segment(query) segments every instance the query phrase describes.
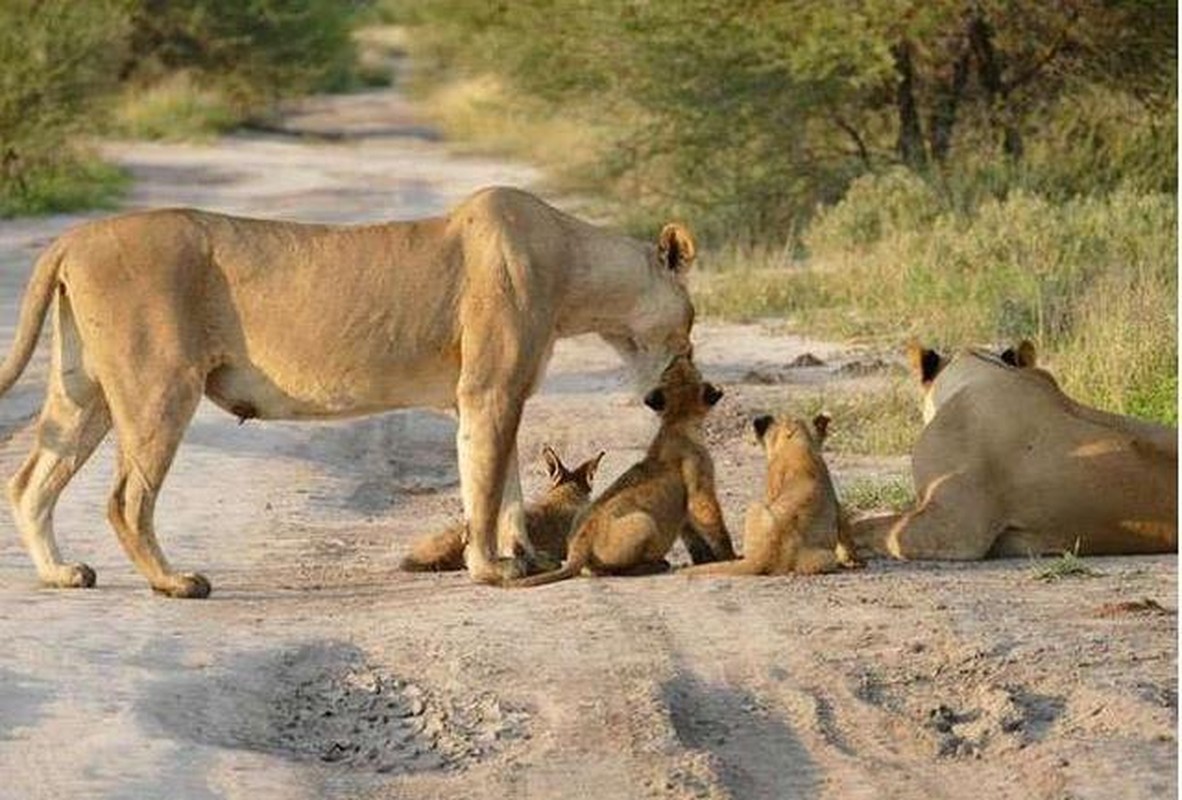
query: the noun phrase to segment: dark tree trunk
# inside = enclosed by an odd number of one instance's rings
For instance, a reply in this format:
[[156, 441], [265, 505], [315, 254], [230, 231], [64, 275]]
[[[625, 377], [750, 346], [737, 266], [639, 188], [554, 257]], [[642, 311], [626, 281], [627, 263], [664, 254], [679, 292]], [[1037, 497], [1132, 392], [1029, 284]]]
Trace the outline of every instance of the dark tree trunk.
[[899, 132], [897, 146], [900, 158], [905, 164], [914, 169], [921, 169], [926, 166], [927, 159], [919, 113], [915, 97], [915, 78], [911, 55], [911, 45], [906, 42], [902, 42], [891, 48], [898, 79], [896, 94], [896, 103], [899, 115]]
[[942, 163], [946, 160], [950, 149], [959, 104], [963, 96], [970, 70], [970, 49], [966, 44], [960, 50], [952, 67], [952, 75], [938, 86], [932, 110], [929, 116], [929, 136], [931, 155], [935, 162]]
[[1003, 131], [1003, 152], [1013, 160], [1021, 160], [1024, 149], [1021, 133], [1011, 119], [1007, 105], [1008, 89], [1001, 76], [1001, 68], [992, 42], [993, 30], [978, 5], [971, 16], [968, 27], [970, 45], [977, 64], [979, 80], [986, 94], [991, 121]]

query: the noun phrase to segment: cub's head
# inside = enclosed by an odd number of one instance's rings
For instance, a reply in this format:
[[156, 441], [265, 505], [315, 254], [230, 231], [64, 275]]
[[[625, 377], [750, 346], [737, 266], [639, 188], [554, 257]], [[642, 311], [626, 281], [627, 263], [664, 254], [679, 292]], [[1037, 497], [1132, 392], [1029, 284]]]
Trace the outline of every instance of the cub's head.
[[819, 456], [821, 447], [827, 435], [831, 418], [823, 413], [815, 416], [810, 424], [802, 419], [783, 415], [775, 417], [766, 415], [755, 418], [752, 423], [756, 437], [764, 448], [769, 459], [789, 457], [794, 460], [809, 461]]
[[542, 453], [551, 481], [551, 490], [563, 488], [569, 488], [584, 496], [590, 496], [595, 475], [601, 460], [605, 454], [602, 450], [594, 457], [584, 462], [573, 470], [568, 469], [563, 463], [555, 450], [547, 444]]
[[628, 312], [622, 328], [602, 335], [631, 369], [638, 386], [648, 387], [659, 381], [662, 371], [676, 357], [690, 352], [690, 334], [694, 320], [694, 311], [686, 284], [689, 271], [696, 256], [696, 245], [688, 229], [677, 223], [668, 223], [661, 231], [654, 244], [649, 244], [636, 252], [636, 258], [644, 257], [644, 264], [633, 263], [628, 268], [628, 284], [634, 286], [625, 302]]
[[658, 413], [666, 422], [703, 417], [723, 396], [723, 391], [712, 384], [704, 381], [689, 355], [682, 355], [675, 358], [663, 372], [658, 386], [645, 396], [644, 401], [647, 406]]

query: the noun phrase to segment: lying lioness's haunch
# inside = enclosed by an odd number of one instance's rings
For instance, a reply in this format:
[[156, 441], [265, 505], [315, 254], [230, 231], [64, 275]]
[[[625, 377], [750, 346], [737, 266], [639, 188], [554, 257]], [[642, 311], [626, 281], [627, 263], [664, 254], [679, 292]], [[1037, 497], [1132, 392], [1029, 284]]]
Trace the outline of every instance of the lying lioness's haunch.
[[679, 357], [665, 370], [658, 388], [647, 394], [644, 403], [661, 415], [660, 427], [643, 460], [633, 465], [577, 518], [565, 565], [559, 570], [509, 582], [510, 586], [525, 587], [538, 586], [577, 576], [586, 568], [598, 574], [645, 574], [669, 569], [665, 557], [679, 536], [686, 536], [695, 562], [701, 558], [701, 545], [690, 546], [699, 537], [708, 543], [711, 559], [730, 559], [735, 556], [715, 492], [713, 462], [701, 438], [701, 424], [707, 412], [723, 396], [721, 391], [704, 381], [688, 357]]
[[24, 300], [13, 349], [0, 368], [0, 395], [12, 386], [31, 358], [45, 316], [54, 305], [53, 365], [33, 451], [7, 487], [17, 525], [42, 581], [55, 586], [93, 586], [93, 570], [61, 560], [52, 530], [52, 511], [62, 489], [114, 426], [120, 451], [108, 516], [130, 558], [156, 591], [189, 598], [208, 595], [210, 583], [200, 575], [174, 571], [156, 542], [153, 505], [181, 439], [203, 393], [241, 419], [329, 419], [415, 406], [455, 408], [459, 417], [457, 443], [462, 500], [470, 537], [465, 560], [474, 579], [496, 582], [502, 577], [496, 551], [508, 555], [524, 537], [524, 517], [516, 450], [517, 431], [525, 400], [539, 382], [556, 339], [586, 332], [602, 334], [648, 386], [675, 355], [688, 351], [693, 310], [683, 281], [695, 249], [684, 229], [668, 224], [655, 243], [640, 242], [584, 223], [519, 190], [496, 188], [478, 191], [444, 217], [352, 227], [244, 219], [186, 209], [136, 213], [82, 225], [59, 238], [38, 260]]
[[[576, 514], [589, 504], [595, 472], [603, 456], [603, 452], [572, 470], [567, 468], [553, 449], [547, 445], [542, 451], [552, 484], [540, 500], [525, 507], [526, 542], [530, 548], [514, 555], [549, 569], [556, 567], [566, 558], [569, 535]], [[413, 542], [410, 553], [401, 561], [401, 569], [408, 571], [448, 571], [464, 569], [464, 525], [460, 523], [437, 533], [424, 536]]]
[[853, 527], [856, 543], [901, 559], [978, 559], [988, 557], [1059, 553], [1077, 548], [1080, 554], [1129, 554], [1177, 552], [1177, 433], [1174, 429], [1089, 408], [1065, 396], [1050, 373], [1036, 366], [1034, 346], [1026, 342], [998, 356], [979, 350], [966, 350], [947, 360], [934, 351], [913, 346], [909, 356], [923, 386], [925, 426], [913, 450], [912, 465], [918, 504], [904, 515], [859, 520]]
[[853, 567], [858, 565], [829, 472], [820, 451], [831, 418], [822, 414], [814, 419], [812, 432], [806, 422], [797, 418], [763, 416], [756, 418], [753, 424], [757, 436], [765, 449], [768, 459], [765, 499], [750, 504], [745, 520], [743, 556], [737, 560], [688, 567], [681, 572], [690, 575], [757, 575], [814, 574], [836, 571], [840, 566]]

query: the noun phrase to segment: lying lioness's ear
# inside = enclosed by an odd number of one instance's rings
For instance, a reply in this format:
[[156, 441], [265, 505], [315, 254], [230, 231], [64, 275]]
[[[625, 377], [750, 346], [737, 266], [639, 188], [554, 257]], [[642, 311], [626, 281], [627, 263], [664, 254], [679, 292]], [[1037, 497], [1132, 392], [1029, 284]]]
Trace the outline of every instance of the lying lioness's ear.
[[1024, 368], [1031, 368], [1037, 366], [1037, 355], [1035, 346], [1029, 339], [1023, 339], [1018, 346], [1016, 354], [1017, 360], [1017, 366]]
[[831, 419], [827, 414], [821, 413], [814, 417], [813, 424], [817, 439], [818, 445], [822, 443], [827, 436], [828, 429]]
[[665, 408], [665, 396], [663, 390], [659, 388], [651, 391], [645, 396], [643, 401], [645, 405], [654, 411], [659, 412]]
[[692, 236], [686, 228], [677, 223], [670, 223], [665, 225], [660, 234], [658, 245], [658, 259], [662, 266], [678, 275], [686, 273], [696, 254], [696, 248]]
[[919, 378], [922, 384], [930, 383], [936, 376], [942, 366], [942, 359], [937, 351], [923, 348], [917, 341], [913, 340], [907, 345], [907, 357], [912, 370]]

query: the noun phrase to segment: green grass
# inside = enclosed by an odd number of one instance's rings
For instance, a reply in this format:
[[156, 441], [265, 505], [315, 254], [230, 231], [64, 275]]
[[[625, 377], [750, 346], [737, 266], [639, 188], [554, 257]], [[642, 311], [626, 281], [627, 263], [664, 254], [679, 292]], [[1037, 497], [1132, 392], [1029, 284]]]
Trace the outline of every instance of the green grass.
[[894, 475], [858, 479], [838, 487], [842, 505], [847, 511], [855, 514], [870, 511], [891, 511], [900, 512], [914, 507], [916, 499], [910, 479], [904, 476]]
[[791, 399], [781, 411], [808, 419], [823, 411], [832, 418], [825, 448], [837, 453], [877, 456], [895, 456], [908, 454], [922, 426], [918, 391], [907, 382], [895, 379], [879, 392], [852, 392], [848, 390], [824, 390]]
[[242, 111], [234, 106], [222, 90], [202, 86], [190, 73], [178, 72], [169, 75], [153, 85], [127, 88], [121, 96], [113, 114], [112, 131], [116, 135], [149, 140], [205, 140], [231, 129], [242, 121]]
[[1045, 361], [1071, 395], [1089, 405], [1175, 424], [1177, 419], [1177, 216], [1174, 195], [1121, 190], [1102, 197], [1079, 197], [1061, 202], [1017, 191], [1003, 200], [989, 199], [970, 212], [938, 211], [938, 197], [920, 178], [892, 172], [882, 178], [856, 182], [847, 199], [820, 214], [804, 238], [811, 255], [803, 260], [786, 248], [724, 248], [703, 258], [703, 274], [696, 279], [696, 300], [702, 315], [736, 319], [783, 317], [797, 330], [900, 347], [911, 337], [944, 349], [1033, 338]]
[[90, 155], [71, 154], [69, 157], [25, 171], [19, 180], [7, 180], [0, 182], [0, 218], [72, 211], [95, 208], [113, 208], [125, 194], [130, 184], [130, 176], [120, 168], [103, 162]]
[[1104, 573], [1087, 566], [1078, 556], [1079, 543], [1078, 539], [1073, 550], [1064, 551], [1061, 556], [1044, 564], [1044, 560], [1035, 560], [1033, 578], [1048, 582], [1056, 582], [1069, 577], [1098, 577]]

